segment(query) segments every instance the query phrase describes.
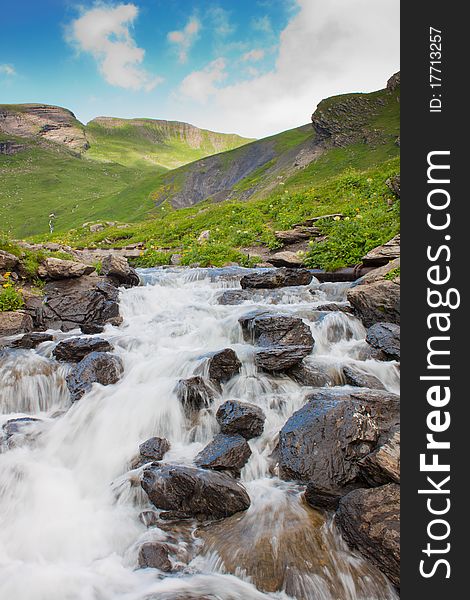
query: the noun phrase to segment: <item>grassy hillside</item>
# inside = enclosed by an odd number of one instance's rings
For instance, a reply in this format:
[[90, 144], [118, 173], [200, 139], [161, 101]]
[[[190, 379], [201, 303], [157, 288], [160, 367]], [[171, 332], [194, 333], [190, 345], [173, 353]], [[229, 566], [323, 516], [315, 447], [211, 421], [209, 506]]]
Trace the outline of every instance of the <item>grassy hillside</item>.
[[251, 141], [234, 134], [222, 134], [200, 129], [186, 123], [163, 121], [148, 119], [120, 119], [100, 117], [88, 123], [85, 129], [86, 135], [91, 147], [87, 152], [87, 157], [106, 162], [114, 162], [125, 166], [141, 168], [150, 167], [162, 167], [166, 169], [172, 169], [207, 156], [236, 148]]

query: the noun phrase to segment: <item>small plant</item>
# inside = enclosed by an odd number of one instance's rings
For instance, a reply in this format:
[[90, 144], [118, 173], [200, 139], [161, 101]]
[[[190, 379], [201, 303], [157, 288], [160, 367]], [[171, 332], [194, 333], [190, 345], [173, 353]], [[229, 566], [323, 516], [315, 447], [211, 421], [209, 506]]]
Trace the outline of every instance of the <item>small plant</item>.
[[171, 253], [164, 252], [152, 249], [147, 249], [138, 257], [133, 261], [134, 267], [148, 268], [167, 265], [171, 264]]
[[20, 310], [24, 305], [24, 301], [20, 290], [17, 290], [11, 276], [11, 272], [6, 272], [3, 276], [3, 280], [0, 295], [0, 312]]
[[387, 280], [393, 281], [394, 280], [400, 277], [400, 267], [396, 267], [398, 268], [393, 269], [386, 274], [384, 278]]
[[92, 266], [96, 269], [95, 270], [98, 275], [101, 275], [102, 269], [102, 261], [98, 260], [99, 261], [94, 262]]

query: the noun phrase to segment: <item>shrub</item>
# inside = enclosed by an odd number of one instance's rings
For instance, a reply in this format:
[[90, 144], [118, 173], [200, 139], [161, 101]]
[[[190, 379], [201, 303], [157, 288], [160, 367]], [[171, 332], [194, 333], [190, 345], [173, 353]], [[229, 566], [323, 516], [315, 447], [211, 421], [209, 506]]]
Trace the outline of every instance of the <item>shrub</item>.
[[13, 282], [11, 279], [11, 274], [8, 272], [3, 275], [3, 281], [0, 293], [0, 312], [11, 311], [18, 310], [24, 306], [24, 301], [20, 291], [16, 290]]

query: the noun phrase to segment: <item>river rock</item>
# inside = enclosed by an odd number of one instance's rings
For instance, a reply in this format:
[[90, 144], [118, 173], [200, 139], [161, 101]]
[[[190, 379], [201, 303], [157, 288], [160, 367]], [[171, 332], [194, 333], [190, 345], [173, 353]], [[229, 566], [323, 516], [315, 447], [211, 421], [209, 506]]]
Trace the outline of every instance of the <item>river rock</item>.
[[93, 352], [110, 352], [113, 350], [113, 346], [106, 340], [101, 338], [71, 338], [62, 341], [53, 349], [53, 354], [57, 360], [68, 362], [80, 362], [84, 357]]
[[277, 252], [269, 257], [266, 261], [276, 267], [280, 267], [299, 268], [303, 265], [303, 257], [296, 253], [296, 252], [286, 250]]
[[39, 345], [45, 342], [52, 341], [54, 335], [43, 332], [32, 332], [24, 335], [18, 340], [15, 341], [11, 346], [22, 349], [34, 349]]
[[47, 283], [45, 287], [45, 298], [41, 308], [41, 321], [44, 327], [69, 331], [76, 328], [81, 328], [84, 333], [99, 333], [107, 322], [118, 326], [122, 320], [119, 313], [119, 292], [115, 285], [104, 277], [92, 276], [86, 276], [76, 279], [72, 279]]
[[366, 339], [367, 343], [374, 348], [384, 353], [389, 360], [395, 360], [400, 361], [400, 326], [393, 323], [384, 323], [380, 322], [373, 325], [368, 329]]
[[38, 276], [44, 279], [53, 280], [58, 280], [76, 278], [91, 274], [96, 269], [92, 266], [71, 260], [65, 260], [52, 257], [48, 257], [38, 266]]
[[398, 234], [388, 242], [371, 250], [361, 259], [364, 266], [377, 267], [387, 265], [390, 261], [400, 257], [400, 235]]
[[215, 390], [208, 380], [200, 376], [195, 376], [187, 379], [180, 379], [176, 387], [176, 395], [183, 406], [188, 417], [193, 413], [210, 406], [215, 396]]
[[348, 300], [354, 308], [356, 313], [367, 328], [378, 322], [388, 322], [398, 324], [400, 323], [400, 285], [393, 281], [384, 279], [368, 284], [358, 285], [349, 289], [347, 295]]
[[[325, 312], [341, 312], [347, 314], [353, 314], [354, 312], [352, 306], [347, 303], [342, 303], [328, 302], [330, 303], [321, 304], [314, 307], [316, 311]], [[309, 290], [314, 294], [316, 293], [316, 290]]]
[[237, 305], [241, 304], [247, 300], [251, 300], [251, 294], [246, 290], [224, 290], [220, 295], [217, 300], [219, 304], [224, 305]]
[[295, 269], [282, 268], [248, 274], [241, 278], [240, 283], [242, 289], [272, 289], [280, 287], [307, 285], [311, 283], [313, 276], [311, 272], [305, 269]]
[[165, 465], [160, 467], [153, 466], [144, 470], [141, 483], [142, 487], [155, 507], [169, 512], [177, 517], [194, 518], [203, 520], [224, 518], [249, 508], [250, 500], [244, 487], [230, 476], [225, 474], [209, 470], [178, 465]]
[[67, 375], [66, 380], [69, 391], [71, 395], [72, 402], [77, 401], [92, 388], [93, 383], [98, 383], [105, 386], [115, 384], [120, 378], [123, 372], [123, 365], [120, 358], [106, 352], [92, 352], [77, 364], [71, 372]]
[[30, 427], [35, 425], [41, 422], [41, 420], [36, 418], [30, 417], [21, 417], [7, 420], [2, 426], [2, 430], [6, 439], [8, 439], [13, 436], [19, 434], [25, 433]]
[[364, 477], [371, 486], [377, 486], [392, 482], [400, 483], [400, 432], [399, 430], [392, 433], [390, 437], [379, 447], [375, 451], [363, 458], [360, 462], [362, 472]]
[[19, 261], [18, 257], [6, 251], [0, 250], [0, 273], [10, 272], [14, 270], [17, 265], [18, 265]]
[[302, 362], [289, 370], [287, 374], [299, 384], [303, 386], [318, 387], [330, 386], [339, 383], [339, 381], [335, 382], [324, 366], [323, 368], [319, 365], [312, 365]]
[[260, 407], [249, 403], [232, 400], [228, 400], [221, 405], [217, 411], [216, 418], [220, 426], [222, 433], [229, 434], [238, 434], [242, 436], [247, 440], [260, 436], [262, 434], [266, 417], [264, 413]]
[[251, 456], [252, 452], [245, 438], [238, 434], [226, 434], [222, 433], [215, 436], [213, 440], [197, 455], [194, 461], [198, 467], [220, 471], [227, 471], [236, 476], [239, 476], [241, 470]]
[[170, 448], [170, 444], [168, 440], [164, 438], [157, 437], [153, 437], [140, 444], [139, 449], [140, 456], [144, 459], [154, 461], [161, 461]]
[[241, 368], [241, 363], [237, 355], [233, 349], [227, 348], [224, 350], [211, 354], [208, 360], [208, 375], [210, 379], [218, 384], [224, 383], [231, 379], [234, 375], [238, 374]]
[[138, 558], [138, 566], [141, 568], [153, 568], [158, 569], [164, 572], [171, 572], [172, 568], [172, 564], [169, 558], [169, 550], [165, 543], [158, 542], [146, 542], [140, 547]]
[[101, 273], [117, 281], [121, 286], [128, 287], [138, 286], [140, 283], [140, 279], [136, 271], [131, 267], [130, 267], [126, 258], [122, 256], [113, 254], [110, 254], [103, 259], [101, 267]]
[[285, 480], [290, 480], [311, 482], [311, 498], [316, 488], [321, 495], [327, 494], [338, 499], [352, 489], [363, 485], [360, 461], [385, 441], [399, 422], [399, 396], [380, 390], [360, 390], [353, 392], [342, 389], [319, 389], [308, 396], [308, 402], [290, 417], [280, 432], [277, 452], [280, 477]]
[[385, 389], [383, 384], [378, 378], [371, 374], [367, 373], [355, 366], [351, 365], [347, 365], [343, 367], [343, 374], [345, 378], [347, 384], [352, 386], [364, 388], [377, 389]]
[[339, 506], [335, 519], [344, 537], [351, 547], [358, 550], [387, 576], [396, 587], [400, 585], [400, 486], [395, 484], [389, 484], [381, 487], [370, 489], [358, 489], [349, 493], [340, 501]]
[[33, 327], [32, 317], [23, 311], [5, 311], [0, 313], [0, 336], [11, 336], [32, 331]]

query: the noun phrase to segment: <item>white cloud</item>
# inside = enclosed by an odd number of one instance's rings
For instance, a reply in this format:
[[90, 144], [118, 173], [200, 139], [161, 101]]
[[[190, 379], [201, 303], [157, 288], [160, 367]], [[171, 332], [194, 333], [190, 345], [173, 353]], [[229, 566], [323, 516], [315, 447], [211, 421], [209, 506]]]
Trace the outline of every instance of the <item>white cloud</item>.
[[4, 63], [5, 64], [0, 64], [0, 73], [9, 77], [16, 75], [16, 71], [13, 65]]
[[[395, 0], [305, 0], [297, 0], [299, 9], [281, 33], [276, 63], [273, 71], [236, 83], [229, 83], [229, 65], [222, 57], [213, 62], [204, 69], [191, 74], [182, 82], [180, 99], [185, 117], [201, 126], [222, 131], [235, 131], [249, 137], [260, 137], [307, 123], [318, 102], [327, 96], [356, 91], [370, 91], [384, 87], [388, 77], [399, 68], [399, 3]], [[186, 102], [187, 97], [204, 104], [198, 108], [195, 102]]]
[[218, 58], [205, 67], [203, 70], [193, 72], [184, 79], [180, 87], [180, 91], [182, 95], [201, 103], [206, 103], [210, 97], [216, 94], [219, 89], [215, 84], [223, 81], [227, 76], [226, 69], [226, 61], [222, 58]]
[[153, 76], [141, 66], [146, 52], [137, 46], [130, 30], [138, 14], [138, 7], [133, 4], [119, 4], [117, 5], [99, 5], [86, 11], [77, 19], [72, 22], [69, 28], [67, 37], [68, 41], [76, 45], [79, 50], [91, 54], [98, 64], [99, 69], [105, 80], [111, 85], [127, 89], [151, 91], [163, 79]]
[[273, 31], [272, 25], [269, 16], [265, 15], [265, 16], [253, 19], [251, 25], [254, 30], [266, 33], [272, 33]]
[[167, 37], [170, 42], [176, 44], [178, 48], [179, 61], [182, 63], [186, 62], [188, 58], [188, 52], [197, 39], [200, 28], [200, 22], [193, 16], [182, 30], [169, 32]]
[[225, 37], [231, 34], [235, 31], [235, 27], [231, 24], [228, 11], [220, 7], [211, 7], [208, 12], [209, 18], [212, 20], [214, 32], [221, 37]]
[[242, 60], [245, 61], [250, 61], [255, 62], [259, 61], [263, 59], [265, 55], [265, 51], [262, 49], [254, 49], [242, 55]]

